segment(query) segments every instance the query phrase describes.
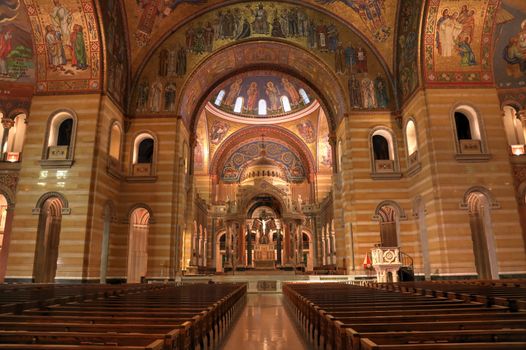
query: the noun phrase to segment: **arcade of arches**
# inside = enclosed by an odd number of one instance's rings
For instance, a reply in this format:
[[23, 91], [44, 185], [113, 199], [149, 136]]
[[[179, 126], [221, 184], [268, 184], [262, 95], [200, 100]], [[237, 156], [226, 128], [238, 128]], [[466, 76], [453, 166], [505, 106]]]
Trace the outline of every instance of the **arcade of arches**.
[[330, 273], [363, 277], [372, 274], [362, 263], [374, 247], [400, 249], [417, 278], [494, 278], [526, 275], [526, 9], [524, 0], [481, 1], [477, 0], [259, 1], [12, 0], [0, 2], [0, 113], [3, 129], [0, 160], [0, 280], [45, 282], [62, 281], [103, 282], [176, 279], [180, 275], [279, 270], [309, 274]]

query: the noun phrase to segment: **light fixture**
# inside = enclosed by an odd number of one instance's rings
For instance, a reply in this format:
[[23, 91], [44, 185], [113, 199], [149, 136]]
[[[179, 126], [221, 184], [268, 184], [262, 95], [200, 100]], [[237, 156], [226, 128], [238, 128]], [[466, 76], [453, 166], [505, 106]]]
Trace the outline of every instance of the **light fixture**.
[[525, 146], [521, 144], [516, 144], [518, 145], [511, 145], [511, 150], [512, 154], [516, 156], [520, 156], [525, 154]]

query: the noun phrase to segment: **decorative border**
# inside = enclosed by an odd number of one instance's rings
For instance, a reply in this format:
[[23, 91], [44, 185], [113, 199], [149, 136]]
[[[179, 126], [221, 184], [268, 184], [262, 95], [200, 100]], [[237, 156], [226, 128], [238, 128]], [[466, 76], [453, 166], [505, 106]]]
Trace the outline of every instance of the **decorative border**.
[[424, 79], [428, 86], [438, 86], [479, 85], [487, 85], [492, 86], [494, 82], [492, 61], [493, 42], [492, 37], [494, 26], [494, 19], [500, 4], [500, 0], [488, 0], [484, 20], [482, 31], [480, 56], [480, 70], [467, 72], [463, 71], [447, 71], [441, 72], [435, 71], [435, 52], [434, 48], [435, 42], [437, 16], [441, 0], [430, 0], [427, 11], [427, 16], [425, 30], [423, 59]]

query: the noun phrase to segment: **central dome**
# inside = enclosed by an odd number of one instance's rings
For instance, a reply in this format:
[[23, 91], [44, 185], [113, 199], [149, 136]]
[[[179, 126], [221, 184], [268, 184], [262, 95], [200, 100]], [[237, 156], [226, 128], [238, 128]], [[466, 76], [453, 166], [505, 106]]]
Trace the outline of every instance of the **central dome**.
[[275, 182], [275, 180], [282, 182], [286, 180], [286, 175], [282, 168], [273, 160], [268, 158], [263, 154], [252, 161], [246, 166], [241, 175], [241, 182], [252, 181], [256, 178], [265, 178], [271, 182]]
[[216, 108], [228, 113], [238, 115], [249, 118], [264, 118], [279, 117], [297, 112], [311, 105], [313, 101], [310, 97], [306, 87], [296, 79], [286, 74], [272, 71], [253, 71], [240, 74], [230, 78], [219, 86], [212, 95], [210, 103]]

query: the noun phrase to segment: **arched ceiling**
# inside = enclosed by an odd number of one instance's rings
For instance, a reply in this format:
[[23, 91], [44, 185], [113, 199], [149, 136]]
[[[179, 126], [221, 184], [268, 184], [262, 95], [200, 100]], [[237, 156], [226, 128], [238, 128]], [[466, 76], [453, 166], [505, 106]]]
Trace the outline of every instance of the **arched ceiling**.
[[[303, 111], [281, 118], [265, 118], [270, 122], [264, 123], [254, 119], [242, 118], [235, 118], [216, 109], [207, 107], [202, 111], [196, 128], [193, 164], [194, 173], [199, 175], [220, 174], [223, 170], [227, 161], [219, 161], [231, 156], [233, 151], [226, 151], [247, 143], [261, 143], [263, 138], [268, 141], [270, 137], [299, 155], [304, 155], [300, 157], [303, 168], [307, 170], [309, 174], [314, 173], [326, 176], [332, 174], [332, 158], [333, 151], [330, 141], [330, 136], [327, 116], [316, 101], [312, 106]], [[251, 158], [243, 156], [243, 160], [236, 165], [240, 168], [250, 162]]]
[[274, 70], [278, 72], [284, 72], [293, 76], [307, 84], [320, 98], [329, 111], [331, 121], [330, 125], [333, 131], [338, 121], [349, 109], [347, 104], [346, 91], [330, 68], [302, 49], [277, 41], [270, 42], [252, 41], [247, 41], [223, 49], [213, 55], [196, 69], [186, 82], [181, 91], [178, 114], [191, 125], [194, 125], [199, 109], [210, 97], [210, 93], [222, 82], [231, 76], [239, 73], [239, 69], [251, 69], [264, 67], [268, 70]]
[[[355, 28], [357, 32], [363, 33], [363, 37], [373, 43], [391, 68], [393, 58], [393, 53], [392, 49], [398, 0], [389, 0], [388, 4], [385, 0], [315, 0], [271, 2], [267, 1], [253, 1], [249, 2], [235, 1], [205, 0], [170, 0], [166, 1], [154, 0], [124, 0], [125, 4], [130, 31], [132, 56], [136, 58], [132, 61], [133, 72], [137, 71], [142, 63], [142, 58], [158, 46], [164, 38], [187, 21], [219, 7], [224, 7], [234, 4], [240, 10], [231, 12], [232, 17], [246, 17], [252, 23], [258, 14], [259, 4], [262, 4], [270, 23], [275, 9], [279, 9], [279, 15], [288, 16], [288, 13], [281, 12], [280, 7], [296, 8], [300, 5], [305, 8], [311, 8], [328, 14]], [[216, 18], [211, 19], [211, 24], [215, 24]]]
[[[138, 90], [131, 108], [137, 115], [150, 115], [172, 113], [171, 106], [180, 105], [179, 114], [188, 120], [188, 114], [198, 107], [192, 102], [201, 98], [194, 94], [209, 90], [230, 74], [243, 69], [272, 65], [282, 70], [291, 69], [299, 78], [310, 79], [311, 87], [315, 86], [325, 94], [342, 95], [329, 101], [334, 108], [334, 119], [338, 119], [350, 109], [392, 109], [397, 105], [392, 88], [392, 75], [389, 71], [389, 65], [375, 47], [362, 33], [343, 22], [337, 20], [325, 11], [319, 11], [309, 7], [305, 8], [291, 3], [266, 1], [260, 3], [248, 2], [228, 4], [197, 16], [164, 38], [158, 47], [149, 53], [139, 71], [136, 79]], [[148, 106], [152, 94], [161, 95], [160, 91], [169, 85], [179, 91], [179, 103], [162, 104], [160, 97]], [[345, 109], [347, 91], [350, 76], [356, 84], [353, 88], [360, 101]], [[334, 82], [339, 82], [340, 92], [329, 92], [335, 88]], [[310, 78], [324, 72], [323, 77]], [[317, 84], [324, 79], [325, 84]]]
[[275, 126], [262, 127], [260, 126], [241, 128], [241, 132], [235, 133], [228, 137], [214, 155], [211, 161], [210, 168], [210, 174], [218, 176], [218, 178], [235, 181], [238, 179], [244, 166], [254, 159], [260, 156], [260, 148], [257, 146], [264, 142], [267, 148], [267, 157], [281, 164], [288, 172], [293, 181], [299, 181], [306, 178], [310, 180], [317, 171], [313, 156], [306, 144], [297, 136], [293, 133], [284, 128]]
[[[524, 76], [524, 25], [524, 0], [325, 0], [283, 1], [153, 0], [0, 0], [0, 100], [10, 104], [10, 108], [27, 107], [28, 98], [34, 94], [83, 93], [106, 91], [124, 110], [136, 114], [136, 101], [127, 104], [128, 86], [149, 80], [148, 93], [160, 91], [169, 98], [168, 103], [158, 107], [170, 113], [179, 113], [180, 109], [170, 96], [178, 102], [187, 102], [189, 98], [179, 99], [182, 93], [193, 94], [187, 87], [196, 87], [192, 70], [203, 67], [203, 62], [226, 48], [252, 40], [280, 42], [291, 48], [304, 48], [310, 51], [313, 59], [323, 63], [330, 76], [343, 90], [339, 98], [327, 97], [323, 103], [334, 105], [335, 115], [352, 111], [354, 107], [365, 109], [385, 108], [396, 110], [421, 86], [442, 87], [497, 86], [502, 99], [520, 100], [523, 107], [526, 103]], [[175, 80], [154, 85], [149, 65], [162, 74], [159, 64], [163, 45], [187, 53], [186, 62], [174, 68]], [[352, 72], [361, 84], [365, 78], [372, 80], [375, 94], [387, 84], [386, 93], [375, 97], [375, 101], [353, 101]], [[227, 63], [226, 67], [216, 66], [226, 76], [232, 67]], [[296, 69], [302, 77], [309, 75], [309, 68]], [[301, 66], [301, 61], [311, 59], [295, 56], [296, 66]], [[242, 29], [246, 22], [251, 31], [249, 35]], [[267, 28], [259, 26], [266, 17]], [[360, 67], [366, 61], [367, 74]], [[396, 94], [392, 89], [391, 82], [396, 82]], [[207, 42], [213, 33], [212, 48]], [[281, 65], [281, 61], [277, 60], [272, 64]], [[177, 60], [177, 56], [166, 57]]]

